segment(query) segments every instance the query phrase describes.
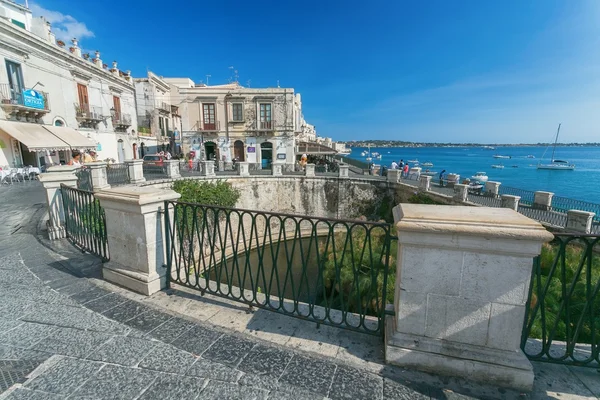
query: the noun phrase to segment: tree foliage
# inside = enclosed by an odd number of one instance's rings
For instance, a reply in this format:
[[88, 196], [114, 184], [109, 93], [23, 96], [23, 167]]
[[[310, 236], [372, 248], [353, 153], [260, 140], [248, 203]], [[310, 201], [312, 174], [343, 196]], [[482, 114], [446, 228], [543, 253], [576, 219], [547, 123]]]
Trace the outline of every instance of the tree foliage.
[[240, 191], [232, 187], [230, 183], [221, 180], [214, 182], [187, 179], [174, 182], [172, 189], [181, 195], [180, 201], [185, 202], [204, 205], [227, 207], [234, 207], [240, 196]]

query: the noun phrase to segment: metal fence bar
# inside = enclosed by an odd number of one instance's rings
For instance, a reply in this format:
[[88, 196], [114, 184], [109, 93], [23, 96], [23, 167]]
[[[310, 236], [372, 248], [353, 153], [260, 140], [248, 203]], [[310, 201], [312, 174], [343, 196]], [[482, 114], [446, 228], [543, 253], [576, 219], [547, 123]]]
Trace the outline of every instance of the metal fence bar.
[[61, 191], [67, 237], [70, 241], [83, 250], [99, 256], [105, 261], [109, 261], [109, 257], [104, 209], [100, 205], [99, 201], [95, 199], [93, 192], [74, 188], [61, 184]]
[[117, 164], [107, 164], [106, 170], [107, 174], [107, 179], [108, 183], [112, 186], [124, 185], [129, 183], [130, 179], [129, 174], [129, 169], [126, 163], [119, 163]]
[[317, 218], [287, 214], [278, 214], [167, 201], [164, 208], [173, 210], [172, 216], [165, 212], [168, 281], [187, 286], [211, 294], [298, 318], [375, 335], [382, 335], [386, 303], [393, 301], [393, 284], [395, 277], [395, 252], [390, 248], [395, 245], [391, 224]]
[[552, 209], [556, 211], [563, 212], [565, 213], [570, 210], [578, 210], [591, 212], [595, 213], [594, 220], [596, 221], [600, 221], [600, 204], [593, 203], [569, 198], [558, 196], [553, 196], [552, 203]]
[[516, 188], [508, 187], [504, 185], [500, 185], [499, 190], [499, 195], [509, 195], [520, 196], [520, 204], [528, 205], [532, 205], [534, 201], [534, 193], [536, 192]]
[[526, 355], [533, 360], [564, 364], [599, 368], [600, 361], [600, 235], [579, 235], [557, 234], [551, 243], [544, 245], [541, 255], [534, 260], [532, 275], [525, 315], [521, 346]]
[[143, 174], [146, 179], [147, 180], [151, 180], [162, 179], [167, 178], [166, 167], [161, 165], [152, 165], [144, 164], [143, 167]]
[[90, 169], [84, 166], [78, 169], [75, 173], [77, 177], [77, 188], [82, 190], [91, 191], [93, 190], [93, 186], [91, 177], [91, 173]]

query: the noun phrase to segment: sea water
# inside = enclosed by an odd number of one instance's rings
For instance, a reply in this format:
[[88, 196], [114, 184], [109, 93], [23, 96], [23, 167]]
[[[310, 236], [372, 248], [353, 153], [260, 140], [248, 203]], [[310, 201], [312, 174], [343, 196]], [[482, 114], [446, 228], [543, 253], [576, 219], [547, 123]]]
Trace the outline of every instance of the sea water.
[[[382, 160], [374, 160], [375, 164], [383, 165], [389, 168], [392, 161], [419, 160], [423, 171], [428, 170], [439, 172], [445, 169], [447, 173], [459, 173], [462, 179], [469, 178], [477, 172], [486, 172], [490, 181], [498, 181], [507, 186], [534, 191], [550, 191], [556, 195], [600, 204], [600, 147], [556, 147], [555, 159], [566, 160], [576, 165], [575, 171], [545, 170], [537, 170], [537, 163], [549, 163], [552, 153], [552, 148], [532, 146], [526, 147], [498, 147], [494, 150], [477, 147], [427, 147], [413, 148], [407, 147], [385, 148], [371, 148], [371, 152], [379, 152], [382, 156]], [[353, 148], [349, 157], [365, 161], [365, 157], [361, 156], [361, 151], [369, 151], [365, 148]], [[494, 155], [512, 156], [510, 159], [496, 159]], [[503, 164], [503, 169], [491, 168], [495, 164]], [[432, 168], [421, 165], [426, 162], [434, 163]], [[526, 158], [529, 154], [536, 158]]]

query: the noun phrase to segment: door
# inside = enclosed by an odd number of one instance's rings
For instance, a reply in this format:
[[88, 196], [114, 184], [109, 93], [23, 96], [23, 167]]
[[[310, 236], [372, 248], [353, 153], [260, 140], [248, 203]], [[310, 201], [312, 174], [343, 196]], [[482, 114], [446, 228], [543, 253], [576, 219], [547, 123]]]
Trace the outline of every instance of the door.
[[21, 67], [21, 65], [17, 63], [7, 60], [6, 64], [11, 100], [19, 104], [23, 104], [22, 93], [24, 89], [24, 85]]
[[209, 161], [216, 160], [218, 155], [217, 152], [216, 144], [212, 142], [206, 142], [205, 145], [205, 161]]
[[88, 95], [87, 86], [77, 83], [78, 96], [80, 111], [80, 113], [89, 113], [89, 102]]
[[241, 162], [245, 161], [244, 147], [244, 143], [240, 140], [238, 140], [234, 142], [234, 156], [237, 160]]
[[119, 158], [118, 162], [120, 163], [124, 163], [125, 159], [125, 151], [124, 144], [123, 140], [119, 139], [118, 144], [118, 158]]
[[203, 114], [204, 130], [216, 130], [215, 109], [215, 104], [213, 103], [209, 103], [207, 104], [203, 104]]
[[261, 161], [262, 167], [263, 169], [267, 169], [271, 167], [273, 155], [273, 144], [269, 142], [263, 142], [265, 143], [261, 143]]
[[137, 159], [138, 157], [138, 153], [137, 144], [134, 143], [132, 146], [133, 155], [133, 159]]

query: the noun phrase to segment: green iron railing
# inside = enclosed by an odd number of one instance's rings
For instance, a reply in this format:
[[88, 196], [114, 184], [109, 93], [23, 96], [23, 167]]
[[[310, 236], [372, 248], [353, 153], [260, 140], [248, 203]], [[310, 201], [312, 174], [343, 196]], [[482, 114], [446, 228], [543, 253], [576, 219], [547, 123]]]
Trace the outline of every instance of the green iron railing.
[[395, 274], [396, 241], [390, 224], [318, 218], [286, 214], [278, 214], [167, 201], [165, 205], [165, 220], [168, 284], [175, 283], [200, 290], [202, 294], [207, 293], [298, 318], [376, 335], [382, 335], [386, 304], [392, 303]]
[[600, 237], [596, 235], [584, 235], [556, 234], [554, 240], [543, 247], [541, 255], [535, 259], [525, 317], [521, 346], [526, 355], [533, 360], [598, 368], [600, 364], [599, 354], [600, 348]]
[[104, 209], [100, 205], [99, 201], [95, 198], [93, 192], [78, 189], [61, 184], [61, 191], [67, 238], [78, 247], [87, 252], [100, 256], [104, 261], [108, 261], [109, 257]]

